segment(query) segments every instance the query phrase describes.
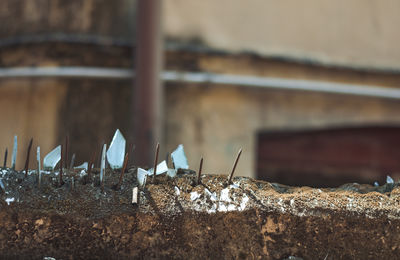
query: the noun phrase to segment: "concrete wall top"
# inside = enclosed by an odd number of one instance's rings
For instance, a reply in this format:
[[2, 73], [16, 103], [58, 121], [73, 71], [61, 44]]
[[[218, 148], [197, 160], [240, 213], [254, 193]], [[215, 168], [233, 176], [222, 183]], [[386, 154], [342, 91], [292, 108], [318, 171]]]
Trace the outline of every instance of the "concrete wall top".
[[350, 1], [341, 0], [337, 1], [319, 0], [294, 1], [286, 0], [277, 1], [267, 0], [222, 0], [218, 1], [208, 0], [170, 0], [164, 2], [165, 34], [175, 40], [201, 43], [209, 47], [230, 51], [248, 51], [267, 56], [279, 56], [293, 59], [306, 60], [324, 64], [366, 68], [400, 70], [400, 54], [398, 50], [400, 17], [397, 13], [400, 9], [400, 2], [395, 0], [377, 1], [354, 0]]

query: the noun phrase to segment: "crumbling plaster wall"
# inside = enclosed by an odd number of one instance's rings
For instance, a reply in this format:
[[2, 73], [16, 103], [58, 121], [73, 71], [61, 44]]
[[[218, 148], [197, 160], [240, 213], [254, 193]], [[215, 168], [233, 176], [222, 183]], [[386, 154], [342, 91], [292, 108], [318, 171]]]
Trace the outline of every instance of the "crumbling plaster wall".
[[[7, 165], [11, 167], [11, 158], [13, 146], [13, 139], [14, 135], [18, 135], [18, 154], [16, 164], [18, 170], [24, 167], [27, 148], [30, 138], [34, 138], [31, 154], [31, 158], [36, 158], [36, 146], [40, 144], [42, 156], [51, 151], [54, 147], [55, 141], [58, 136], [58, 125], [60, 113], [60, 106], [67, 90], [66, 85], [51, 79], [40, 80], [24, 79], [2, 79], [0, 83], [0, 123], [1, 127], [0, 132], [0, 156], [1, 166], [3, 166], [4, 151], [8, 147], [8, 156]], [[36, 167], [35, 160], [31, 159], [30, 167]]]
[[238, 175], [255, 177], [255, 167], [257, 132], [263, 130], [271, 130], [305, 128], [317, 128], [343, 125], [372, 124], [400, 124], [400, 116], [398, 112], [400, 108], [400, 102], [378, 99], [304, 92], [275, 91], [234, 87], [187, 85], [174, 84], [167, 87], [167, 105], [168, 103], [166, 130], [168, 148], [172, 149], [177, 143], [183, 143], [187, 152], [189, 163], [195, 170], [198, 166], [200, 158], [204, 156], [204, 171], [208, 173], [229, 174], [238, 149], [243, 148], [243, 153], [237, 169]]
[[276, 1], [270, 0], [266, 1], [256, 0], [223, 0], [219, 1], [207, 0], [200, 1], [192, 0], [171, 0], [165, 2], [164, 15], [165, 19], [165, 32], [167, 36], [178, 41], [198, 42], [210, 47], [234, 52], [239, 51], [247, 51], [268, 56], [279, 56], [304, 60], [311, 60], [329, 64], [363, 67], [392, 68], [398, 70], [400, 66], [400, 54], [397, 44], [400, 40], [400, 35], [398, 31], [400, 2], [394, 0], [384, 1], [345, 0], [333, 1], [308, 0], [299, 2], [290, 0]]

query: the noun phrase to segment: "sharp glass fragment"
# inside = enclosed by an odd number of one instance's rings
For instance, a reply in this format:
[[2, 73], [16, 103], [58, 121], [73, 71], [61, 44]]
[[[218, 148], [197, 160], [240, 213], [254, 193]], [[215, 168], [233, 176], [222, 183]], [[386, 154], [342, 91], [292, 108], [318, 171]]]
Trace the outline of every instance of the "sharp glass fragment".
[[154, 181], [155, 176], [157, 172], [157, 166], [159, 151], [160, 146], [159, 143], [157, 143], [156, 148], [154, 163], [154, 169], [152, 175], [153, 175], [152, 177], [152, 181]]
[[5, 191], [5, 187], [3, 182], [1, 178], [0, 180], [0, 188], [1, 188], [4, 193]]
[[88, 162], [85, 162], [80, 165], [73, 168], [75, 169], [83, 169], [87, 171], [88, 169]]
[[28, 169], [29, 165], [30, 153], [33, 141], [33, 138], [31, 138], [29, 143], [27, 151], [27, 155], [25, 165], [25, 177], [29, 176], [28, 175]]
[[65, 159], [65, 168], [67, 168], [69, 151], [69, 137], [70, 136], [66, 135], [65, 142], [65, 157], [64, 155]]
[[105, 143], [103, 146], [101, 161], [100, 174], [100, 180], [102, 191], [104, 191], [104, 181], [105, 173], [104, 175], [105, 169], [105, 164], [106, 154], [107, 146]]
[[139, 192], [138, 187], [134, 187], [132, 190], [132, 204], [138, 204], [138, 196]]
[[374, 183], [375, 188], [376, 187], [380, 186], [379, 185], [379, 184], [376, 180]]
[[196, 183], [198, 185], [200, 182], [201, 175], [202, 171], [203, 161], [203, 156], [200, 161], [199, 171], [198, 171]]
[[119, 130], [120, 129], [117, 129], [110, 144], [109, 148], [107, 152], [107, 160], [109, 164], [112, 169], [121, 169], [123, 165], [124, 161], [125, 153], [126, 140], [125, 139]]
[[140, 186], [144, 186], [146, 182], [147, 178], [147, 176], [153, 174], [141, 168], [138, 168], [137, 171], [137, 176], [138, 184], [139, 182]]
[[11, 167], [14, 171], [15, 169], [17, 154], [17, 148], [18, 146], [17, 137], [15, 134], [14, 139], [14, 143], [12, 157], [12, 165]]
[[38, 185], [40, 189], [41, 183], [41, 165], [40, 152], [40, 148], [38, 145], [37, 150], [37, 158], [38, 174]]
[[73, 168], [75, 161], [75, 155], [76, 157], [75, 152], [72, 156], [70, 166], [68, 169], [73, 169]]
[[167, 175], [172, 178], [176, 177], [177, 173], [177, 170], [173, 169], [168, 169]]
[[240, 149], [237, 156], [235, 161], [231, 172], [228, 179], [228, 183], [231, 183], [232, 181], [233, 176], [238, 162], [242, 152], [242, 149]]
[[59, 145], [44, 157], [43, 164], [44, 169], [47, 170], [54, 170], [55, 167], [60, 160], [61, 158], [61, 145]]
[[388, 183], [393, 184], [394, 182], [394, 180], [389, 176], [387, 176], [386, 181], [386, 183], [390, 184]]
[[[156, 170], [156, 175], [158, 175], [168, 172], [168, 167], [166, 161], [163, 161], [157, 165]], [[152, 175], [154, 172], [154, 168], [152, 168], [148, 170]]]
[[7, 163], [8, 149], [9, 148], [6, 148], [4, 158], [4, 162], [3, 167], [6, 168]]
[[171, 156], [175, 169], [189, 169], [189, 167], [187, 159], [185, 154], [183, 145], [181, 143], [177, 148], [176, 150], [171, 153]]

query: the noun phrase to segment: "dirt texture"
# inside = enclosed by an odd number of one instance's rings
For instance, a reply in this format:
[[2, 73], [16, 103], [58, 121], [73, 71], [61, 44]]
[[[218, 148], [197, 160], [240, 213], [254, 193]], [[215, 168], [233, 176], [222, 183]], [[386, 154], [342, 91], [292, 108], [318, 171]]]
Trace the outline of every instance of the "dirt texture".
[[139, 204], [132, 204], [132, 188], [138, 186], [135, 167], [126, 171], [121, 188], [115, 187], [120, 175], [119, 171], [107, 171], [105, 175], [104, 192], [101, 191], [97, 169], [89, 179], [84, 170], [64, 171], [63, 180], [64, 184], [60, 185], [59, 172], [43, 172], [43, 178], [39, 189], [37, 171], [30, 171], [26, 178], [25, 173], [0, 168], [0, 177], [5, 187], [1, 189], [0, 210], [0, 258], [5, 259], [42, 259], [49, 256], [58, 259], [128, 259], [126, 258], [221, 259], [396, 259], [400, 253], [400, 189], [397, 183], [374, 187], [370, 185], [348, 184], [335, 189], [315, 189], [307, 187], [292, 187], [240, 177], [234, 178], [233, 183], [228, 184], [226, 176], [203, 175], [197, 186], [194, 171], [180, 171], [175, 178], [160, 175], [153, 181], [149, 178], [146, 185], [139, 190]]

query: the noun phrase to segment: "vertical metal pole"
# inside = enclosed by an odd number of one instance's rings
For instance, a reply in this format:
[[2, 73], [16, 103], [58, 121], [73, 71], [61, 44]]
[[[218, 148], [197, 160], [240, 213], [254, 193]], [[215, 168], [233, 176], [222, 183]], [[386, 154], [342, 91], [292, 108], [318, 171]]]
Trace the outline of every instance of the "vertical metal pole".
[[161, 22], [162, 0], [138, 0], [137, 13], [137, 35], [135, 60], [136, 62], [136, 79], [134, 84], [133, 99], [133, 123], [132, 127], [133, 137], [133, 141], [136, 145], [135, 162], [138, 166], [148, 166], [152, 165], [153, 155], [153, 148], [158, 142], [162, 143], [162, 133], [163, 123], [162, 119], [163, 105], [163, 91], [160, 74], [162, 70], [162, 41]]

